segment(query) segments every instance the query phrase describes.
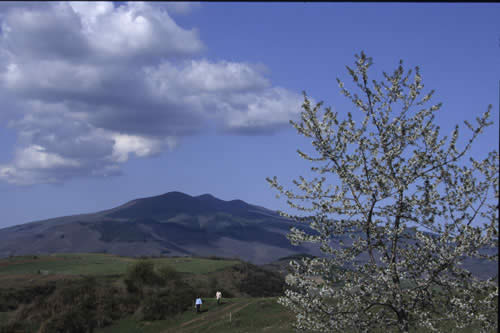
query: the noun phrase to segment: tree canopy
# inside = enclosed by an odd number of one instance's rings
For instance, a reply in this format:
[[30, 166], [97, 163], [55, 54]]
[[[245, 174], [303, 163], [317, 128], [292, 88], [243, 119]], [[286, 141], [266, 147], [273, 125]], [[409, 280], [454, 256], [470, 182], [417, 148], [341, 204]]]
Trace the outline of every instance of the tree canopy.
[[288, 238], [296, 245], [306, 242], [318, 243], [324, 256], [292, 261], [293, 272], [286, 277], [289, 288], [279, 302], [297, 313], [296, 327], [300, 330], [373, 332], [379, 329], [401, 331], [440, 331], [450, 328], [474, 327], [483, 332], [490, 332], [497, 327], [498, 293], [497, 281], [480, 279], [472, 275], [462, 264], [466, 257], [498, 261], [498, 192], [499, 152], [492, 151], [480, 161], [469, 156], [471, 146], [486, 127], [492, 124], [489, 120], [491, 104], [484, 114], [476, 119], [476, 125], [464, 122], [472, 134], [460, 145], [458, 124], [449, 137], [440, 135], [440, 128], [435, 122], [435, 114], [441, 107], [441, 103], [429, 104], [435, 90], [425, 93], [419, 67], [405, 71], [402, 60], [392, 74], [383, 73], [383, 81], [369, 80], [369, 70], [374, 62], [362, 52], [356, 56], [354, 67], [345, 66], [358, 91], [348, 91], [341, 80], [337, 79], [341, 91], [362, 115], [357, 123], [349, 111], [343, 119], [329, 107], [323, 108], [323, 101], [313, 105], [305, 92], [300, 122], [290, 121], [300, 134], [311, 140], [317, 157], [299, 150], [298, 155], [314, 164], [310, 170], [320, 175], [309, 181], [302, 176], [293, 181], [297, 191], [286, 190], [275, 177], [267, 179], [271, 186], [287, 199], [289, 206], [299, 212], [295, 215], [279, 212], [284, 216], [303, 223], [309, 228], [292, 228]]

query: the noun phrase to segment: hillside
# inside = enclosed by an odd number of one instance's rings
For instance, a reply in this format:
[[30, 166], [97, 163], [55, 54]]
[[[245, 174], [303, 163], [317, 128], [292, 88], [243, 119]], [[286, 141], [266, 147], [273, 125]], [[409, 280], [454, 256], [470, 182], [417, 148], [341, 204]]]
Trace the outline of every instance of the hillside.
[[[153, 258], [143, 259], [101, 254], [90, 254], [80, 253], [43, 256], [12, 257], [0, 260], [0, 332], [25, 331], [49, 332], [62, 331], [80, 332], [85, 327], [101, 328], [115, 332], [132, 332], [143, 331], [137, 327], [146, 325], [146, 331], [177, 327], [173, 331], [187, 331], [201, 325], [208, 309], [210, 318], [222, 317], [227, 313], [234, 313], [232, 325], [241, 325], [236, 313], [257, 303], [268, 303], [271, 298], [282, 294], [285, 280], [280, 275], [245, 262], [215, 258]], [[203, 297], [205, 303], [201, 316], [194, 318], [190, 305], [197, 296]], [[212, 299], [217, 289], [223, 292], [223, 303], [218, 307]], [[282, 316], [283, 309], [278, 309], [278, 316]]]
[[176, 317], [170, 319], [151, 322], [140, 322], [130, 318], [124, 319], [111, 326], [96, 330], [96, 333], [128, 333], [143, 332], [180, 333], [199, 332], [216, 333], [260, 332], [287, 333], [292, 331], [292, 324], [294, 320], [294, 314], [277, 303], [277, 298], [272, 298], [235, 298], [225, 299], [219, 307], [213, 299], [205, 299], [204, 312], [199, 315], [192, 311], [187, 311]]
[[[293, 246], [286, 237], [290, 227], [299, 225], [293, 221], [283, 218], [273, 211], [238, 200], [225, 201], [208, 194], [193, 197], [180, 192], [170, 192], [158, 196], [136, 199], [114, 208], [94, 213], [61, 217], [0, 229], [0, 257], [62, 253], [105, 253], [131, 257], [148, 256], [214, 256], [226, 258], [236, 258], [256, 264], [270, 264], [284, 257], [290, 257], [298, 254], [321, 255], [317, 247], [310, 244], [299, 246]], [[463, 264], [477, 276], [483, 279], [496, 276], [498, 272], [498, 264], [494, 262], [465, 258]], [[282, 262], [277, 270], [283, 272], [283, 266], [287, 264]], [[367, 259], [363, 253], [357, 259], [362, 261]], [[347, 245], [351, 240], [347, 237], [342, 239]], [[339, 239], [332, 241], [333, 246], [337, 246]], [[416, 232], [410, 228], [407, 232]]]
[[238, 200], [224, 201], [207, 194], [194, 197], [178, 192], [171, 192], [158, 196], [133, 200], [115, 208], [95, 213], [61, 217], [0, 229], [0, 258], [14, 255], [91, 252], [106, 253], [128, 256], [156, 255], [181, 256], [191, 256], [195, 255], [237, 258], [259, 264], [272, 261], [280, 257], [300, 252], [310, 252], [310, 248], [292, 246], [285, 236], [294, 222], [283, 218], [273, 211]]
[[[92, 326], [95, 333], [144, 333], [211, 332], [226, 333], [275, 332], [279, 333], [290, 332], [295, 318], [293, 313], [277, 303], [277, 296], [283, 295], [283, 277], [253, 265], [239, 261], [216, 258], [150, 258], [146, 260], [101, 254], [81, 254], [14, 257], [0, 260], [0, 332], [85, 332]], [[192, 304], [197, 295], [204, 299], [200, 314], [196, 313]], [[214, 298], [215, 290], [222, 290], [223, 296], [222, 303], [218, 306]], [[462, 333], [476, 332], [478, 328], [474, 327], [455, 331]], [[155, 269], [150, 271], [144, 269], [147, 262], [153, 263]], [[162, 281], [144, 279], [163, 276]], [[441, 331], [449, 331], [446, 323], [440, 327]], [[283, 258], [277, 264], [281, 265], [290, 259]]]

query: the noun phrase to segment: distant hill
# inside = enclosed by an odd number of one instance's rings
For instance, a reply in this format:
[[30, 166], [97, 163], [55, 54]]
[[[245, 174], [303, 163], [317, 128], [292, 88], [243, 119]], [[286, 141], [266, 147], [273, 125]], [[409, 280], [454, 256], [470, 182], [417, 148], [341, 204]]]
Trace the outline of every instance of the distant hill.
[[311, 252], [312, 248], [292, 246], [285, 236], [294, 222], [279, 216], [276, 212], [238, 200], [225, 201], [208, 194], [192, 196], [179, 192], [170, 192], [162, 195], [133, 200], [115, 208], [95, 213], [61, 217], [9, 227], [0, 230], [0, 257], [14, 255], [89, 252], [99, 252], [130, 256], [154, 255], [183, 256], [201, 255], [206, 256], [235, 257], [258, 264], [269, 262], [281, 257], [301, 252]]
[[[72, 253], [84, 253], [95, 252], [129, 256], [214, 256], [230, 258], [238, 258], [256, 264], [271, 264], [270, 268], [283, 272], [289, 260], [278, 259], [301, 254], [320, 255], [318, 248], [313, 245], [292, 246], [286, 236], [291, 226], [299, 226], [296, 222], [282, 217], [274, 211], [239, 200], [224, 201], [209, 194], [192, 196], [179, 192], [170, 192], [158, 196], [136, 199], [114, 208], [96, 213], [61, 217], [9, 227], [0, 230], [0, 257], [15, 256], [31, 254]], [[498, 275], [498, 266], [496, 262], [490, 262], [466, 259], [463, 264], [481, 279]], [[347, 244], [350, 239], [342, 239]]]

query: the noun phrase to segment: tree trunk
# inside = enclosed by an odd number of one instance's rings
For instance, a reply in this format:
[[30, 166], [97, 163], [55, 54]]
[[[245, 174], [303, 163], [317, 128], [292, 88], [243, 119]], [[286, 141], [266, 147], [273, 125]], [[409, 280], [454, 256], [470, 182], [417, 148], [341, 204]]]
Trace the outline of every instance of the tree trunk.
[[405, 310], [401, 310], [398, 312], [398, 316], [399, 328], [401, 332], [408, 333], [409, 331], [409, 327], [408, 314]]

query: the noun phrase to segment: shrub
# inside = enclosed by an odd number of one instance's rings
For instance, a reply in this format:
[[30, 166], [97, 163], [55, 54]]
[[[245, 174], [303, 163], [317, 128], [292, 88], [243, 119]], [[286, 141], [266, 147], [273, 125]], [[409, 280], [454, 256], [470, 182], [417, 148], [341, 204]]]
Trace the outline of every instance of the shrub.
[[98, 285], [95, 279], [91, 278], [86, 278], [85, 280], [72, 283], [72, 284], [58, 287], [51, 295], [45, 296], [43, 293], [34, 298], [30, 304], [25, 304], [19, 307], [13, 315], [4, 330], [34, 332], [39, 327], [41, 328], [37, 331], [41, 333], [56, 332], [92, 332], [95, 327], [103, 327], [111, 323], [113, 319], [121, 317], [119, 299], [115, 294], [119, 291], [115, 288], [105, 288]]
[[180, 278], [180, 274], [172, 267], [168, 265], [161, 265], [157, 270], [157, 274], [159, 278], [163, 283], [163, 284], [167, 284], [170, 281], [178, 281]]
[[173, 287], [163, 289], [158, 292], [148, 294], [145, 298], [141, 308], [142, 316], [141, 320], [158, 320], [167, 318], [168, 316], [177, 314], [189, 309], [196, 295], [195, 291], [186, 283], [178, 281], [174, 285]]
[[173, 267], [164, 264], [156, 267], [153, 261], [141, 260], [129, 267], [125, 276], [124, 281], [128, 291], [132, 293], [142, 292], [143, 286], [164, 286], [170, 282], [180, 280], [180, 275]]
[[151, 261], [142, 259], [137, 262], [129, 267], [126, 273], [126, 279], [130, 280], [132, 284], [137, 285], [135, 286], [142, 285], [153, 285], [158, 283], [159, 281], [158, 277], [154, 269], [154, 263]]
[[243, 263], [235, 267], [235, 271], [242, 273], [243, 277], [239, 284], [239, 290], [253, 297], [267, 297], [278, 296], [282, 294], [284, 289], [285, 283], [284, 278], [279, 273], [268, 271], [251, 264]]
[[[178, 313], [183, 311], [190, 307], [192, 301], [195, 297], [195, 291], [186, 283], [181, 280], [181, 275], [172, 267], [168, 265], [155, 266], [154, 262], [145, 260], [141, 260], [129, 267], [125, 276], [124, 281], [128, 291], [133, 295], [139, 295], [140, 299], [129, 299], [129, 311], [135, 305], [136, 316], [142, 320], [156, 320], [163, 319], [170, 315]], [[140, 307], [136, 302], [142, 300]]]
[[39, 331], [41, 333], [64, 333], [68, 332], [77, 333], [85, 333], [92, 332], [96, 326], [96, 321], [94, 317], [87, 310], [80, 307], [75, 307], [77, 308], [72, 308], [67, 311], [64, 311], [55, 315], [43, 323]]
[[15, 310], [20, 304], [24, 304], [29, 303], [38, 296], [46, 297], [54, 292], [56, 288], [54, 283], [49, 283], [51, 284], [41, 285], [19, 289], [0, 289], [0, 312], [4, 312], [11, 311]]
[[140, 291], [139, 287], [138, 286], [135, 281], [129, 278], [125, 278], [124, 281], [124, 282], [126, 286], [127, 291], [131, 293], [136, 293]]

